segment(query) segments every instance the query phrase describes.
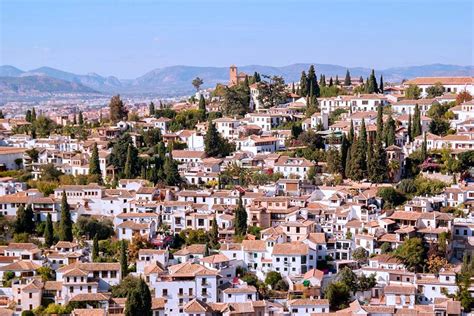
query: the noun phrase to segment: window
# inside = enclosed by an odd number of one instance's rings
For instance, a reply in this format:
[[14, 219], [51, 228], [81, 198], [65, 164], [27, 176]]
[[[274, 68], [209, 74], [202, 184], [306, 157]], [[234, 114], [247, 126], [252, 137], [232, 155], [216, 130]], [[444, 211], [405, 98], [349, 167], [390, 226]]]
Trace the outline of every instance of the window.
[[32, 299], [32, 293], [29, 293], [29, 298]]
[[162, 295], [163, 297], [167, 297], [168, 295], [168, 289], [163, 289], [162, 291]]

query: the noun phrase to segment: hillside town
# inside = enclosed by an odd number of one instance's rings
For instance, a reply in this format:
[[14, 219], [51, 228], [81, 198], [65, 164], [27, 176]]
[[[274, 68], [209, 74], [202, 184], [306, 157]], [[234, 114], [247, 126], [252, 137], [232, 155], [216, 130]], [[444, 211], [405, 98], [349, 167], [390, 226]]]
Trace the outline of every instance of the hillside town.
[[474, 305], [474, 99], [474, 77], [415, 77], [399, 82], [387, 82], [373, 70], [364, 77], [352, 77], [349, 70], [339, 76], [329, 77], [313, 66], [301, 72], [301, 80], [287, 83], [283, 77], [255, 72], [248, 74], [231, 65], [228, 80], [208, 89], [201, 89], [206, 79], [197, 77], [188, 84], [196, 90], [193, 95], [178, 99], [130, 102], [114, 94], [103, 108], [97, 104], [58, 107], [53, 111], [27, 106], [0, 109], [0, 315], [178, 315], [182, 316], [313, 315], [429, 316], [471, 315]]

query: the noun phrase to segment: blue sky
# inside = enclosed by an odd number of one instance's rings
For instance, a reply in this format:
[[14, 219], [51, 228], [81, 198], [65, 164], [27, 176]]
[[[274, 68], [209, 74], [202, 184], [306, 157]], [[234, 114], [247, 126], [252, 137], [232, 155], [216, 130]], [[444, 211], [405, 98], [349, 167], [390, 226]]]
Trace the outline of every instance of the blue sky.
[[103, 75], [113, 75], [123, 78], [135, 78], [154, 68], [176, 65], [217, 66], [259, 64], [279, 66], [302, 62], [310, 62], [379, 68], [437, 63], [473, 65], [473, 0], [443, 1], [439, 0], [371, 1], [354, 0], [300, 1], [230, 0], [198, 1], [171, 0], [167, 1], [45, 0], [0, 0], [0, 64], [10, 64], [23, 69], [31, 69], [45, 65], [77, 73], [96, 72]]

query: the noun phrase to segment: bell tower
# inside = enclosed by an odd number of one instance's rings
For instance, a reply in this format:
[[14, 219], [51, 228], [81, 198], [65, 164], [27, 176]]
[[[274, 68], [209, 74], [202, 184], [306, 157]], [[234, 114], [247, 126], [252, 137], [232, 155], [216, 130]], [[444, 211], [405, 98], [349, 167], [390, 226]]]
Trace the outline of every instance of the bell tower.
[[230, 86], [235, 85], [238, 83], [238, 71], [237, 66], [233, 65], [230, 66], [229, 79], [229, 84]]

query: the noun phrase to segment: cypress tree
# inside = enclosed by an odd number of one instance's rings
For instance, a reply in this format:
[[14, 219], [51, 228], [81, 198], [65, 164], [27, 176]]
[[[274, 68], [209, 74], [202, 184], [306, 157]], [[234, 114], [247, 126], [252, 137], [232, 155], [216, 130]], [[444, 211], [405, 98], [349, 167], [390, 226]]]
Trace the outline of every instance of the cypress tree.
[[326, 87], [326, 78], [324, 74], [323, 73], [321, 83], [321, 87]]
[[50, 213], [48, 213], [45, 226], [44, 235], [45, 243], [47, 247], [51, 247], [53, 245], [54, 241], [54, 232], [53, 227], [52, 218]]
[[345, 134], [342, 135], [341, 146], [341, 161], [342, 173], [343, 177], [346, 177], [346, 168], [348, 156], [348, 152], [350, 148], [350, 144], [345, 135]]
[[17, 209], [15, 225], [15, 233], [31, 233], [34, 231], [35, 225], [33, 220], [34, 216], [33, 212], [32, 207], [31, 205], [27, 205], [26, 209], [23, 205], [19, 205], [21, 206]]
[[140, 294], [141, 292], [142, 303], [142, 305], [141, 303], [143, 309], [141, 314], [139, 315], [151, 316], [152, 314], [152, 300], [150, 291], [148, 286], [144, 280], [140, 278], [139, 289]]
[[385, 139], [386, 145], [387, 147], [395, 144], [396, 137], [395, 133], [396, 125], [395, 127], [395, 122], [391, 115], [390, 114], [388, 121], [387, 120], [386, 133]]
[[125, 316], [140, 316], [139, 312], [141, 308], [140, 309], [141, 303], [141, 295], [138, 290], [139, 289], [131, 289], [128, 293], [124, 312]]
[[73, 116], [73, 124], [74, 126], [77, 125], [77, 117], [75, 113]]
[[133, 161], [131, 144], [128, 144], [126, 160], [124, 170], [124, 176], [126, 179], [130, 179], [133, 178], [133, 165], [132, 167]]
[[165, 177], [164, 181], [166, 185], [171, 186], [179, 185], [182, 182], [181, 177], [179, 173], [177, 164], [174, 160], [171, 154], [169, 154], [169, 156], [165, 158], [165, 161], [163, 169], [164, 177]]
[[204, 141], [205, 145], [205, 152], [208, 157], [215, 157], [220, 155], [221, 153], [221, 141], [219, 133], [214, 123], [210, 123], [209, 126], [208, 130], [206, 133]]
[[32, 121], [32, 114], [31, 110], [27, 109], [29, 110], [26, 111], [25, 118], [26, 121], [31, 123]]
[[308, 93], [308, 88], [307, 77], [305, 71], [302, 71], [300, 81], [300, 96], [306, 97]]
[[31, 122], [37, 121], [36, 120], [36, 116], [37, 118], [35, 107], [33, 107], [31, 113]]
[[412, 137], [414, 138], [422, 134], [421, 120], [421, 116], [418, 104], [415, 105], [413, 120], [413, 128]]
[[149, 116], [154, 116], [155, 114], [155, 106], [153, 102], [150, 102], [149, 107]]
[[344, 81], [344, 85], [347, 86], [351, 86], [351, 78], [349, 70], [347, 69]]
[[364, 82], [363, 78], [364, 77], [360, 76], [359, 81], [360, 84], [363, 84]]
[[72, 222], [71, 218], [70, 209], [67, 199], [66, 192], [63, 190], [62, 198], [61, 203], [61, 215], [59, 231], [59, 237], [61, 241], [72, 241], [73, 239], [72, 228]]
[[127, 297], [124, 314], [127, 316], [152, 316], [152, 303], [151, 294], [148, 286], [144, 280], [140, 278], [139, 283], [137, 287], [129, 291]]
[[217, 222], [217, 218], [215, 215], [214, 218], [212, 222], [210, 234], [209, 238], [211, 246], [215, 249], [218, 248], [219, 244], [219, 234]]
[[245, 208], [243, 205], [242, 199], [243, 198], [239, 197], [238, 204], [235, 213], [235, 235], [239, 236], [243, 236], [246, 234], [247, 230], [247, 213]]
[[413, 141], [412, 126], [412, 117], [410, 112], [409, 114], [408, 121], [408, 125], [407, 129], [409, 142], [411, 143]]
[[422, 146], [422, 154], [423, 160], [426, 160], [427, 156], [427, 144], [426, 133], [424, 133], [423, 141]]
[[370, 93], [369, 90], [369, 79], [367, 76], [364, 86], [365, 93]]
[[89, 163], [89, 174], [92, 175], [96, 175], [98, 178], [98, 182], [102, 184], [102, 173], [100, 167], [100, 163], [98, 149], [97, 144], [98, 143], [94, 142], [92, 150], [91, 157]]
[[98, 236], [96, 233], [93, 239], [92, 257], [92, 261], [95, 262], [96, 262], [99, 257], [99, 247]]
[[351, 149], [351, 161], [352, 159], [351, 168], [351, 179], [358, 181], [364, 179], [367, 175], [367, 153], [368, 149], [366, 128], [364, 119], [363, 118], [361, 128], [359, 134], [359, 136], [356, 142]]
[[351, 144], [353, 144], [354, 140], [354, 134], [355, 136], [354, 129], [353, 120], [351, 119], [350, 125], [349, 136], [348, 134], [348, 139]]
[[347, 178], [352, 178], [352, 156], [351, 151], [352, 153], [352, 147], [356, 146], [353, 144], [349, 144], [349, 146], [347, 150], [347, 155], [345, 167], [344, 171]]
[[373, 182], [372, 179], [375, 172], [375, 166], [373, 158], [374, 152], [373, 153], [374, 147], [372, 141], [369, 141], [368, 143], [367, 158], [367, 175], [369, 180]]
[[319, 97], [320, 95], [320, 90], [315, 70], [314, 65], [311, 65], [309, 69], [308, 74], [307, 82], [308, 86], [312, 88], [314, 96]]
[[373, 152], [373, 157], [370, 165], [369, 166], [371, 170], [371, 176], [370, 178], [371, 182], [378, 183], [384, 182], [387, 177], [388, 170], [387, 167], [387, 157], [385, 149], [382, 140], [382, 136], [376, 138], [376, 141]]
[[382, 133], [383, 135], [383, 114], [382, 105], [379, 104], [377, 108], [377, 126], [376, 137], [381, 140], [383, 136]]
[[368, 82], [368, 86], [367, 91], [369, 93], [377, 93], [378, 91], [378, 87], [376, 79], [374, 70], [372, 69]]
[[332, 87], [333, 85], [333, 79], [331, 75], [329, 82], [329, 87]]
[[122, 274], [122, 279], [126, 277], [128, 274], [128, 259], [125, 239], [120, 242], [120, 263]]
[[384, 92], [384, 88], [383, 77], [381, 74], [380, 78], [379, 87], [378, 91], [379, 90], [378, 92], [383, 94]]
[[199, 103], [199, 110], [201, 115], [201, 119], [204, 120], [206, 119], [207, 111], [206, 107], [206, 103], [203, 95], [201, 93]]
[[296, 93], [294, 81], [292, 84], [292, 93], [295, 94]]
[[336, 75], [334, 84], [337, 86], [341, 85], [340, 84], [340, 82], [338, 78], [338, 75]]
[[84, 122], [83, 114], [82, 111], [79, 111], [78, 118], [78, 124], [81, 126], [83, 126]]

